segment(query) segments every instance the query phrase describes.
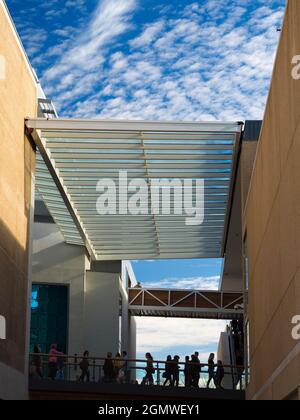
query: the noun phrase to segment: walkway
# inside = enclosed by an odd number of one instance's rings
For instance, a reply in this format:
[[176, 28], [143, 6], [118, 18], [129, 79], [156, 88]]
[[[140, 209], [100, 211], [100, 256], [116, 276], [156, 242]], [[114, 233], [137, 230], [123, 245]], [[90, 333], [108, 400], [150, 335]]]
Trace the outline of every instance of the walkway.
[[131, 288], [129, 291], [129, 310], [132, 316], [172, 317], [212, 319], [222, 319], [227, 320], [242, 319], [243, 315], [243, 293], [239, 292], [206, 291], [192, 290], [179, 290], [149, 289]]

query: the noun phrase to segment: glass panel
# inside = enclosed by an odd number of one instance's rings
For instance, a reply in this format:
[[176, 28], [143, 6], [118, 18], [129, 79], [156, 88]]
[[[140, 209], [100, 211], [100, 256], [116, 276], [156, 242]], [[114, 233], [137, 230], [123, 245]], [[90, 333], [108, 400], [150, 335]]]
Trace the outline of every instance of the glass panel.
[[40, 345], [42, 353], [48, 353], [50, 349], [51, 344], [56, 343], [61, 351], [67, 352], [67, 334], [68, 312], [68, 286], [63, 286], [40, 284], [33, 284], [32, 289], [31, 312], [30, 352], [33, 352], [34, 345]]

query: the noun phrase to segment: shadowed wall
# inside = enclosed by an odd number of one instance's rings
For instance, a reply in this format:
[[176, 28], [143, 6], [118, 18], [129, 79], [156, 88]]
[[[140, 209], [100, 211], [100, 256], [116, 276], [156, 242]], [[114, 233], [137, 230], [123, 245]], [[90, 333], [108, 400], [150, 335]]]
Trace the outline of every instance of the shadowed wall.
[[29, 262], [29, 232], [31, 208], [32, 184], [35, 160], [35, 154], [31, 145], [24, 135], [24, 117], [29, 116], [36, 116], [37, 91], [36, 84], [6, 10], [4, 3], [0, 0], [0, 54], [5, 65], [5, 77], [0, 80], [0, 285], [1, 289], [0, 298], [0, 314], [6, 317], [7, 329], [7, 340], [0, 340], [0, 398], [26, 398], [26, 371], [27, 365], [25, 356], [27, 343], [26, 329], [28, 320]]

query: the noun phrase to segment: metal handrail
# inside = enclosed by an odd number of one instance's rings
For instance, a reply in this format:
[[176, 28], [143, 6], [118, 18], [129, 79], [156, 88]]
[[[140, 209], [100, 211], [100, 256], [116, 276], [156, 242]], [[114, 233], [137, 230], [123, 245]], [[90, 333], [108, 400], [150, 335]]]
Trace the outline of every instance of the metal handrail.
[[[55, 355], [57, 354], [52, 355], [48, 353], [30, 353], [30, 357], [35, 356], [45, 358], [56, 357], [62, 359], [77, 359], [81, 360], [83, 359], [91, 361], [103, 361], [107, 360], [107, 357], [85, 357], [82, 355], [75, 354], [73, 355], [64, 355], [66, 354], [59, 355]], [[127, 359], [111, 357], [109, 360], [121, 362], [136, 363], [147, 363], [148, 359]], [[181, 365], [185, 366], [187, 362], [178, 362], [162, 360], [156, 360], [152, 359], [150, 363], [157, 364], [167, 364], [165, 363], [172, 364]], [[245, 366], [237, 365], [223, 365], [223, 369], [236, 369], [241, 370], [241, 369], [245, 370]], [[190, 361], [187, 363], [192, 366], [199, 366], [199, 363], [194, 363]], [[201, 367], [209, 367], [208, 363], [203, 363], [199, 362]], [[81, 362], [76, 362], [77, 365]]]
[[[57, 380], [62, 379], [73, 382], [83, 380], [80, 374], [80, 364], [81, 360], [88, 360], [89, 364], [88, 368], [89, 376], [88, 380], [93, 383], [105, 382], [106, 376], [103, 369], [104, 363], [107, 358], [103, 357], [90, 357], [78, 356], [78, 354], [71, 355], [54, 355], [43, 353], [32, 353], [30, 356], [30, 366], [36, 366], [33, 357], [39, 357], [42, 370], [42, 376], [44, 379], [47, 375], [51, 356], [55, 357], [57, 362], [63, 360], [62, 366], [57, 370], [61, 373], [62, 377], [58, 376]], [[110, 359], [113, 363], [117, 361], [124, 374], [128, 376], [124, 383], [136, 383], [136, 379], [142, 380], [144, 374], [137, 373], [146, 371], [148, 359], [128, 359], [111, 357]], [[162, 373], [166, 371], [166, 366], [178, 365], [179, 378], [178, 387], [187, 386], [183, 377], [185, 370], [186, 362], [182, 362], [151, 360], [153, 367], [152, 373], [155, 385], [160, 386], [164, 384], [166, 379]], [[244, 366], [239, 366], [223, 365], [224, 369], [224, 379], [230, 378], [230, 383], [233, 384], [231, 380], [232, 371], [235, 370], [239, 379], [234, 385], [230, 385], [230, 389], [236, 390], [245, 388], [245, 370]], [[188, 364], [189, 367], [196, 366], [199, 368], [200, 381], [199, 388], [205, 388], [209, 377], [209, 365], [205, 363], [195, 363], [190, 361]], [[117, 376], [112, 376], [108, 382], [118, 382]], [[169, 381], [170, 386], [176, 386], [173, 381]], [[31, 376], [37, 376], [37, 373], [33, 373]], [[123, 368], [126, 362], [126, 369]]]

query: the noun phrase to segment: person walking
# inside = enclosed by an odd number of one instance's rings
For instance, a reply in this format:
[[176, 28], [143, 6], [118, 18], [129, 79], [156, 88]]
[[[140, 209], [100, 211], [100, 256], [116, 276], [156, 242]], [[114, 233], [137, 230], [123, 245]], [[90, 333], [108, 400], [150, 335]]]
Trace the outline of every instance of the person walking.
[[199, 358], [196, 353], [195, 354], [191, 356], [191, 386], [195, 388], [199, 388], [199, 384], [201, 367]]
[[172, 382], [173, 386], [178, 387], [179, 385], [179, 377], [180, 373], [179, 368], [179, 363], [180, 357], [177, 355], [175, 355], [173, 361], [173, 373]]
[[110, 352], [108, 353], [103, 366], [104, 377], [104, 381], [107, 382], [112, 382], [114, 377], [114, 365], [112, 359], [112, 353]]
[[155, 370], [153, 366], [153, 358], [151, 354], [150, 353], [146, 353], [145, 358], [146, 356], [147, 364], [147, 365], [145, 369], [146, 370], [146, 374], [142, 381], [142, 385], [145, 385], [147, 382], [149, 385], [153, 385], [154, 383], [153, 375], [155, 372]]
[[212, 380], [213, 382], [215, 375], [215, 362], [214, 364], [215, 354], [213, 353], [211, 353], [208, 360], [208, 374], [209, 378], [207, 383], [207, 387], [208, 389]]
[[48, 375], [50, 379], [55, 380], [56, 378], [57, 373], [58, 369], [58, 357], [63, 355], [63, 353], [58, 351], [57, 348], [57, 344], [52, 344], [49, 353], [49, 373]]
[[115, 357], [113, 362], [114, 366], [114, 375], [117, 380], [118, 380], [122, 365], [121, 356], [122, 355], [118, 352]]
[[85, 377], [88, 383], [90, 379], [89, 364], [89, 352], [87, 351], [85, 351], [83, 355], [83, 357], [79, 365], [80, 368], [82, 372], [80, 377], [79, 380], [80, 382], [84, 382], [85, 379]]
[[167, 383], [170, 387], [172, 384], [172, 356], [170, 355], [168, 355], [166, 360], [165, 367], [165, 371], [163, 374], [163, 378], [165, 378], [165, 380], [163, 384], [163, 386], [167, 386]]
[[225, 373], [222, 361], [220, 359], [217, 363], [217, 368], [215, 376], [215, 384], [216, 388], [220, 389], [224, 389], [222, 386], [222, 382], [224, 378], [225, 374]]
[[199, 382], [201, 375], [201, 363], [199, 357], [199, 352], [195, 352], [197, 367], [196, 371], [196, 375], [197, 387], [199, 387]]
[[190, 358], [191, 357], [187, 356], [185, 358], [184, 372], [185, 382], [185, 387], [187, 387], [187, 388], [191, 386], [191, 371]]

